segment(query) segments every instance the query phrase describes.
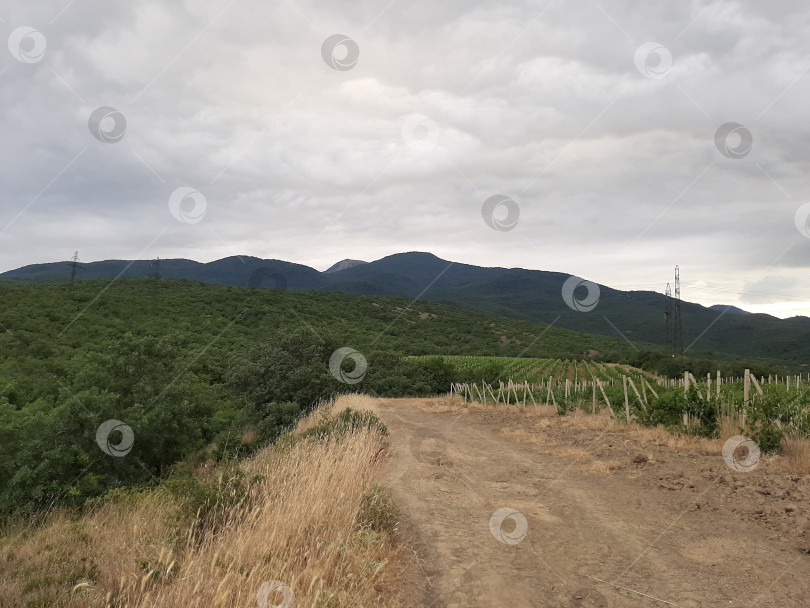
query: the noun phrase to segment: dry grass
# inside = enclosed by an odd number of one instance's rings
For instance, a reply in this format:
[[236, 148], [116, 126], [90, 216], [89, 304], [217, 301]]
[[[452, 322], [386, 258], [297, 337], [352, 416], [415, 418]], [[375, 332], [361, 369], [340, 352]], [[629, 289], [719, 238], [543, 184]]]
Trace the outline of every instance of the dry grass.
[[336, 399], [322, 403], [319, 407], [300, 420], [293, 432], [296, 433], [301, 433], [315, 426], [324, 418], [337, 416], [343, 411], [347, 409], [372, 411], [372, 413], [379, 414], [379, 399], [367, 395], [359, 394], [348, 394], [340, 396]]
[[539, 446], [545, 446], [545, 439], [543, 435], [528, 432], [522, 429], [507, 429], [505, 428], [500, 430], [501, 435], [515, 440], [520, 442], [533, 444]]
[[420, 399], [415, 401], [417, 408], [424, 412], [437, 413], [456, 413], [473, 409], [480, 409], [484, 407], [482, 404], [476, 402], [466, 403], [462, 397], [458, 395], [447, 395], [447, 396], [429, 399]]
[[607, 461], [595, 460], [590, 464], [590, 471], [602, 475], [608, 475], [620, 469], [622, 465], [618, 460], [611, 460]]
[[557, 417], [558, 415], [556, 406], [552, 405], [532, 405], [526, 407], [523, 411], [530, 417]]
[[[617, 424], [616, 418], [611, 417], [608, 410], [603, 410], [595, 414], [586, 413], [580, 410], [575, 410], [559, 418], [566, 424], [574, 425], [591, 429], [599, 429], [614, 428]], [[556, 416], [556, 409], [554, 413]]]
[[[158, 491], [137, 494], [106, 503], [78, 519], [66, 513], [52, 513], [44, 524], [17, 537], [0, 539], [0, 606], [39, 606], [140, 608], [153, 607], [257, 607], [256, 594], [265, 581], [280, 581], [294, 590], [296, 606], [395, 606], [390, 589], [393, 573], [389, 563], [401, 559], [388, 530], [367, 524], [368, 497], [383, 439], [376, 432], [364, 431], [320, 442], [308, 439], [265, 450], [241, 465], [250, 483], [246, 502], [217, 512], [219, 525], [200, 530], [200, 519], [182, 520], [182, 498]], [[282, 604], [282, 595], [274, 590], [266, 605]]]
[[[551, 411], [552, 406], [545, 406], [549, 417], [542, 417], [534, 426], [539, 429], [543, 429], [556, 425], [572, 426], [614, 433], [627, 433], [639, 440], [678, 449], [694, 450], [706, 454], [720, 454], [724, 440], [703, 438], [689, 435], [674, 434], [662, 427], [649, 427], [634, 423], [627, 424], [610, 416], [608, 410], [604, 410], [594, 415], [577, 410], [568, 413], [564, 416], [556, 416], [556, 410]], [[533, 441], [539, 444], [541, 442], [523, 438], [524, 441]]]
[[[568, 413], [564, 416], [557, 416], [554, 406], [540, 406], [522, 409], [528, 417], [539, 417], [532, 427], [541, 430], [560, 425], [627, 434], [640, 441], [685, 451], [692, 451], [707, 455], [720, 455], [726, 439], [741, 434], [740, 428], [745, 428], [745, 420], [740, 412], [724, 411], [718, 418], [718, 438], [707, 438], [670, 432], [662, 426], [649, 427], [634, 423], [629, 424], [610, 416], [608, 411], [604, 410], [594, 415], [577, 410]], [[762, 455], [761, 469], [803, 475], [810, 475], [810, 438], [794, 431], [786, 434], [782, 442], [779, 454]], [[524, 430], [502, 429], [501, 434], [521, 442], [541, 447], [546, 453], [571, 458], [590, 463], [590, 471], [606, 474], [622, 468], [618, 462], [596, 460], [580, 449], [564, 447], [558, 449], [550, 446], [543, 433], [532, 433]]]
[[786, 435], [782, 441], [780, 451], [783, 458], [782, 465], [787, 472], [803, 475], [810, 474], [810, 438], [802, 435], [796, 432], [791, 432]]
[[[522, 443], [531, 444], [542, 448], [543, 453], [551, 455], [579, 461], [591, 460], [592, 456], [586, 451], [578, 448], [566, 446], [559, 446], [548, 444], [544, 435], [535, 433], [531, 433], [521, 429], [509, 429], [503, 428], [500, 432], [503, 436], [508, 437]], [[543, 427], [547, 426], [543, 420], [537, 426]]]
[[[610, 432], [627, 433], [639, 440], [678, 449], [694, 450], [707, 454], [721, 454], [724, 439], [711, 439], [690, 435], [676, 434], [669, 431], [662, 426], [650, 427], [634, 423], [627, 424], [610, 416], [606, 409], [601, 412], [595, 415], [589, 414], [579, 411], [574, 411], [559, 419], [561, 423], [569, 425]], [[735, 431], [732, 435], [739, 433]]]
[[740, 434], [740, 428], [745, 427], [745, 421], [742, 415], [734, 412], [725, 412], [718, 417], [718, 430], [720, 439], [725, 441], [731, 437]]

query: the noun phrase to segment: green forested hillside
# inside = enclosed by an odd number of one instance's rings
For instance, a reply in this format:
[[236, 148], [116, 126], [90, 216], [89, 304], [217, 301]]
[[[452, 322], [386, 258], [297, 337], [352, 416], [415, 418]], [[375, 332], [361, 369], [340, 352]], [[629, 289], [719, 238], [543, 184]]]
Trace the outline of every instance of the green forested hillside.
[[[715, 369], [716, 363], [668, 358], [643, 344], [562, 329], [553, 326], [483, 315], [459, 308], [400, 297], [347, 295], [340, 293], [242, 288], [171, 280], [123, 279], [56, 283], [0, 283], [0, 515], [62, 503], [80, 503], [120, 486], [147, 484], [177, 474], [176, 464], [242, 456], [271, 441], [319, 400], [341, 392], [358, 391], [385, 396], [428, 395], [447, 391], [451, 382], [458, 380], [457, 370], [441, 358], [409, 358], [405, 356], [439, 354], [619, 361], [674, 374], [690, 370]], [[355, 359], [350, 357], [331, 365], [335, 353], [346, 346], [361, 353], [365, 369], [356, 377]]]
[[[335, 272], [321, 272], [303, 265], [246, 256], [232, 257], [205, 263], [182, 259], [161, 260], [160, 271], [163, 277], [233, 286], [337, 292], [354, 294], [399, 296], [446, 303], [484, 314], [542, 323], [553, 323], [560, 328], [664, 346], [667, 340], [664, 322], [665, 296], [651, 291], [623, 291], [600, 285], [597, 306], [586, 315], [564, 302], [561, 289], [569, 274], [536, 270], [479, 267], [447, 261], [428, 253], [412, 252], [388, 256], [370, 263], [351, 266]], [[806, 364], [810, 358], [810, 317], [780, 319], [764, 314], [752, 314], [727, 306], [708, 307], [684, 301], [682, 305], [683, 344], [690, 355], [720, 359], [751, 358], [795, 365]], [[81, 279], [144, 278], [156, 270], [149, 261], [109, 260], [84, 264], [77, 271]], [[15, 282], [68, 281], [71, 275], [70, 263], [34, 264], [0, 274], [0, 278]], [[572, 297], [585, 298], [588, 290], [581, 285]], [[667, 279], [662, 277], [662, 292]]]
[[[168, 476], [179, 460], [229, 457], [252, 450], [275, 437], [318, 399], [356, 389], [383, 395], [429, 394], [447, 390], [454, 370], [440, 363], [403, 361], [403, 354], [458, 353], [569, 357], [626, 355], [630, 345], [604, 337], [584, 335], [538, 324], [487, 317], [449, 307], [406, 299], [229, 287], [185, 282], [124, 279], [77, 282], [72, 290], [69, 284], [0, 284], [0, 506], [0, 514], [45, 507], [54, 502], [81, 502], [115, 487], [146, 483]], [[340, 347], [351, 347], [364, 355], [369, 368], [358, 385], [342, 383], [329, 369], [330, 356]]]

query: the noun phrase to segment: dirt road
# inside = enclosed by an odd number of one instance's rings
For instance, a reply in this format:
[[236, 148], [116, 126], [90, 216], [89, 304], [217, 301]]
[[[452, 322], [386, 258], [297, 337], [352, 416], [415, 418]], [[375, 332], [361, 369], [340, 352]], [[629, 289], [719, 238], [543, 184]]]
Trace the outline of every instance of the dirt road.
[[669, 447], [665, 441], [618, 429], [591, 428], [568, 417], [542, 416], [530, 409], [447, 407], [437, 400], [383, 400], [379, 407], [390, 430], [393, 455], [385, 472], [401, 512], [401, 530], [420, 558], [406, 585], [407, 602], [416, 607], [666, 607], [767, 607], [810, 606], [810, 546], [807, 514], [810, 507], [810, 478], [770, 472], [766, 461], [750, 474], [731, 470], [719, 454], [692, 447]]

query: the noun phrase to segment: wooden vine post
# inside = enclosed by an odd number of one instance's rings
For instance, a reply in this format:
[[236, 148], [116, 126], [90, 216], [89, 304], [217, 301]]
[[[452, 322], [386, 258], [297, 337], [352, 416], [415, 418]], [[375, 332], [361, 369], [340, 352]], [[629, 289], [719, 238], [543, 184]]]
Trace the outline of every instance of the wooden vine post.
[[[647, 411], [646, 406], [646, 392], [643, 399], [635, 385], [633, 379], [627, 376], [627, 383], [633, 390], [641, 405], [645, 412]], [[642, 390], [644, 385], [642, 381]]]
[[656, 399], [658, 398], [658, 394], [646, 378], [642, 378], [643, 382], [647, 387], [651, 391]]
[[755, 375], [751, 375], [751, 380], [753, 385], [759, 396], [763, 396], [763, 391], [758, 380], [756, 379]]
[[626, 420], [629, 424], [630, 420], [630, 413], [628, 393], [627, 386], [627, 377], [623, 375], [623, 383], [624, 399], [626, 416]]
[[751, 375], [749, 369], [745, 369], [744, 378], [744, 404], [743, 402], [744, 411], [747, 411], [749, 404], [750, 393], [751, 383]]
[[596, 378], [596, 383], [597, 383], [600, 390], [607, 405], [607, 406], [611, 413], [611, 416], [615, 417], [615, 413], [612, 408], [608, 398], [603, 388], [601, 380], [597, 379]]
[[695, 378], [691, 373], [692, 372], [686, 372], [688, 378], [692, 385], [693, 383], [695, 387], [695, 389], [700, 399], [703, 400], [703, 396], [701, 391]]

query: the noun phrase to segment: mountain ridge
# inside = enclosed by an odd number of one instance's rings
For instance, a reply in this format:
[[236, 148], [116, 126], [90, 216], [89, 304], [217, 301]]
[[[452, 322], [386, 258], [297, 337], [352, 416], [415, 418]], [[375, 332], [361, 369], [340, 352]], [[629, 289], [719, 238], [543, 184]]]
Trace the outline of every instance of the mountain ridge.
[[[431, 253], [411, 251], [393, 254], [372, 262], [353, 264], [322, 272], [308, 266], [287, 261], [246, 256], [233, 256], [205, 263], [181, 258], [160, 260], [161, 277], [242, 287], [258, 287], [335, 292], [362, 295], [393, 295], [433, 301], [505, 317], [544, 323], [588, 333], [620, 337], [632, 345], [633, 341], [666, 345], [666, 331], [664, 321], [665, 295], [652, 291], [623, 291], [574, 279], [566, 273], [518, 268], [483, 267], [445, 260]], [[688, 354], [716, 357], [754, 357], [802, 362], [810, 359], [810, 317], [779, 318], [722, 305], [711, 307], [683, 300], [681, 307], [683, 323], [683, 343]], [[144, 278], [154, 274], [153, 260], [105, 260], [81, 264], [77, 277], [82, 279], [101, 278]], [[0, 274], [2, 280], [52, 282], [70, 280], [71, 262], [55, 262], [29, 265]], [[585, 304], [593, 297], [595, 304], [590, 308]]]

